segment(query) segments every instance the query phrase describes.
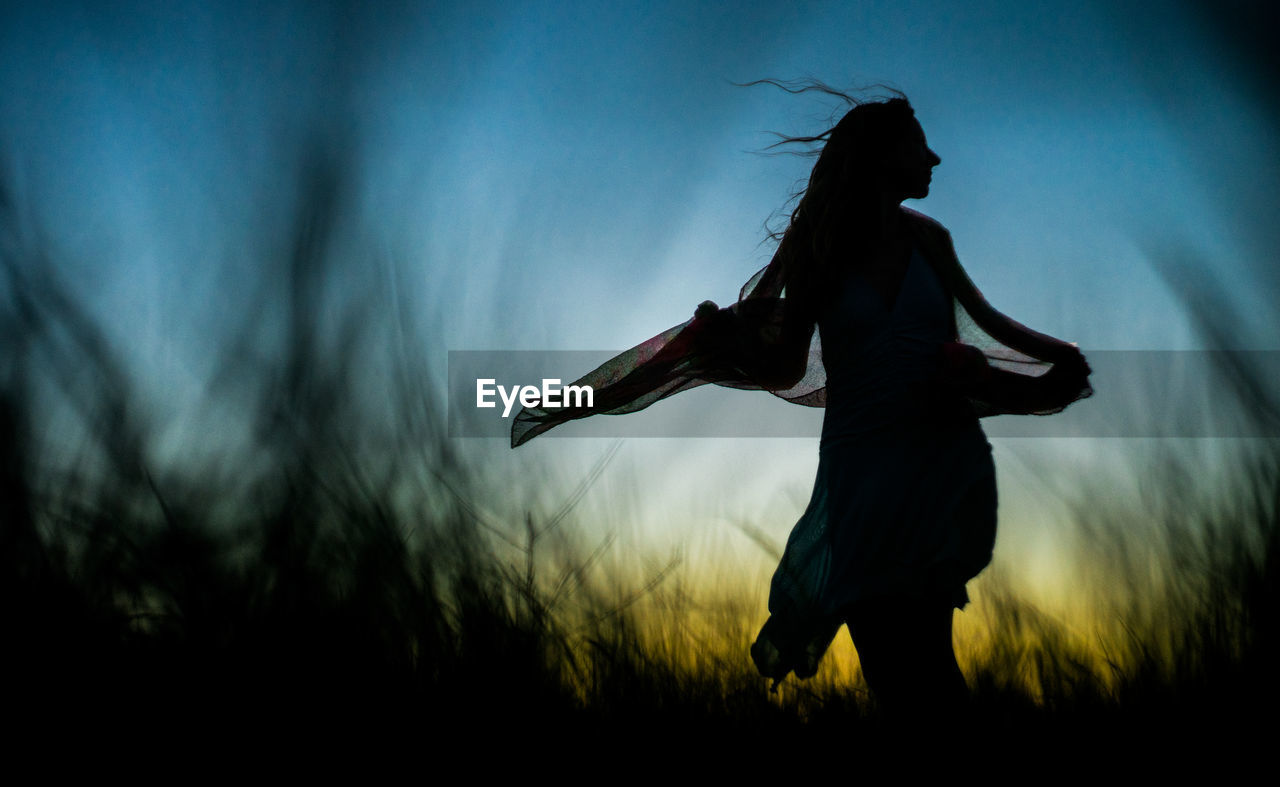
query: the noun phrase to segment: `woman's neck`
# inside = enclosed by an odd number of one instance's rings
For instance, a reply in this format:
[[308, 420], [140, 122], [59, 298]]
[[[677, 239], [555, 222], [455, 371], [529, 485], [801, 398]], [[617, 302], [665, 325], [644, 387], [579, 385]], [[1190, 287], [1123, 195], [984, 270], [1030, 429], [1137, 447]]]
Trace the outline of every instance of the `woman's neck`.
[[873, 226], [867, 227], [868, 233], [864, 238], [870, 250], [882, 251], [899, 247], [901, 243], [905, 227], [900, 206], [901, 200], [882, 195], [877, 204]]
[[879, 201], [879, 225], [881, 242], [891, 242], [899, 237], [903, 229], [901, 206], [902, 199], [885, 194], [882, 194]]

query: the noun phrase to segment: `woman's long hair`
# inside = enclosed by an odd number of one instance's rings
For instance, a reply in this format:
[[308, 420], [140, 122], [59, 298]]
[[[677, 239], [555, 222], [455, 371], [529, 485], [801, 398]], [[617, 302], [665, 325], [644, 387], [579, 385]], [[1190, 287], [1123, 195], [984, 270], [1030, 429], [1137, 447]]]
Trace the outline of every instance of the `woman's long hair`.
[[880, 240], [879, 198], [885, 155], [902, 138], [915, 114], [904, 94], [894, 90], [888, 99], [861, 100], [816, 81], [793, 83], [764, 80], [748, 84], [769, 84], [791, 93], [816, 91], [833, 96], [852, 106], [835, 125], [814, 136], [790, 136], [779, 134], [780, 139], [769, 150], [794, 145], [803, 148], [797, 154], [818, 157], [806, 185], [791, 197], [796, 201], [785, 230], [770, 235], [780, 243], [774, 258], [781, 264], [788, 296], [808, 319], [816, 318], [817, 294], [827, 291], [836, 259], [856, 262], [862, 252]]

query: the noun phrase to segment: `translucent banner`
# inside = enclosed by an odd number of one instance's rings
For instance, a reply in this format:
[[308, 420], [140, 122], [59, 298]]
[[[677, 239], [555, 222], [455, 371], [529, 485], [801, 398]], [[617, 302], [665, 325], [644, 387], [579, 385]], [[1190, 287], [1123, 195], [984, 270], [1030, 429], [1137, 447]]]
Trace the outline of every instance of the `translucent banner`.
[[[1086, 351], [1095, 395], [1053, 416], [1000, 416], [983, 420], [984, 429], [990, 437], [1280, 437], [1280, 351]], [[591, 391], [573, 390], [571, 383], [616, 355], [616, 351], [449, 351], [448, 425], [450, 437], [510, 438], [512, 420], [524, 405], [546, 402], [546, 406], [591, 406]], [[591, 437], [817, 437], [821, 430], [823, 410], [793, 405], [763, 392], [750, 392], [709, 385], [669, 397], [640, 412], [614, 416], [600, 415], [575, 420], [548, 431], [542, 438]]]

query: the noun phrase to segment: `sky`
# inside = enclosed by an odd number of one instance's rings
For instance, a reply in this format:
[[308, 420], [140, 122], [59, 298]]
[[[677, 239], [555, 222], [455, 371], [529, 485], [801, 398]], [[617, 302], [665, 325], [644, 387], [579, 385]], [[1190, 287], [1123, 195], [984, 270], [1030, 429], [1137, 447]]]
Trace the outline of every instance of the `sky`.
[[[823, 131], [839, 107], [817, 97], [735, 85], [753, 80], [815, 78], [844, 89], [884, 84], [907, 94], [941, 162], [929, 198], [910, 204], [949, 227], [962, 262], [992, 304], [1017, 320], [1091, 350], [1187, 350], [1207, 346], [1183, 306], [1185, 297], [1223, 291], [1235, 348], [1276, 350], [1280, 225], [1271, 218], [1280, 171], [1273, 69], [1247, 33], [1252, 6], [1238, 2], [1226, 20], [1193, 3], [855, 2], [204, 3], [174, 2], [4, 4], [0, 24], [0, 168], [19, 214], [145, 382], [158, 416], [178, 436], [208, 408], [204, 396], [227, 341], [262, 308], [263, 254], [280, 254], [298, 215], [300, 172], [318, 153], [343, 162], [339, 206], [332, 211], [337, 286], [316, 307], [341, 313], [344, 293], [371, 293], [410, 306], [428, 370], [442, 382], [450, 350], [622, 350], [687, 319], [702, 299], [726, 304], [771, 254], [763, 226], [778, 217], [811, 161], [760, 154], [777, 133]], [[820, 413], [814, 413], [811, 436], [784, 440], [708, 439], [628, 440], [582, 505], [584, 518], [628, 528], [637, 542], [737, 554], [751, 551], [735, 523], [750, 521], [780, 541], [804, 506], [815, 469]], [[506, 491], [486, 503], [496, 510], [553, 504], [611, 450], [608, 439], [539, 439], [515, 452], [499, 439], [462, 439], [457, 446]], [[1002, 549], [1053, 561], [1029, 520], [1051, 518], [1028, 500], [1038, 476], [1116, 460], [1116, 441], [994, 440], [1002, 490]], [[744, 392], [691, 391], [731, 416]], [[516, 493], [525, 478], [545, 482], [539, 491]]]

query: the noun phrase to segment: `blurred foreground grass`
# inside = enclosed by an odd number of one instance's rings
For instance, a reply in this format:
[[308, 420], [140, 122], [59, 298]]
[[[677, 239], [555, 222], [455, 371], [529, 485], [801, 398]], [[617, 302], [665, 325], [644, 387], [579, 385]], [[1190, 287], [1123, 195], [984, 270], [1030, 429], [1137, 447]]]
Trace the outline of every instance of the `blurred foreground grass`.
[[[628, 745], [641, 740], [702, 747], [716, 741], [781, 745], [875, 740], [886, 731], [856, 672], [846, 634], [815, 680], [786, 682], [775, 695], [754, 671], [746, 650], [764, 616], [764, 587], [698, 584], [678, 561], [619, 565], [608, 541], [592, 545], [576, 532], [572, 501], [551, 517], [489, 522], [471, 503], [490, 494], [438, 431], [444, 421], [426, 375], [407, 361], [420, 347], [391, 353], [382, 402], [369, 403], [357, 308], [345, 324], [324, 326], [320, 292], [337, 185], [321, 173], [306, 191], [289, 253], [282, 257], [278, 354], [251, 366], [238, 354], [218, 392], [241, 417], [245, 435], [176, 457], [163, 451], [141, 394], [104, 336], [57, 282], [52, 266], [15, 231], [6, 234], [2, 321], [7, 336], [0, 376], [0, 613], [7, 641], [0, 654], [5, 716], [36, 728], [91, 734], [281, 735], [319, 731], [408, 735], [436, 743], [477, 732], [495, 740]], [[995, 573], [976, 582], [974, 604], [959, 623], [962, 661], [974, 692], [974, 724], [956, 734], [997, 731], [1006, 737], [1137, 741], [1164, 737], [1235, 740], [1276, 697], [1276, 591], [1280, 449], [1264, 440], [1239, 461], [1238, 486], [1195, 500], [1185, 493], [1187, 468], [1172, 460], [1150, 469], [1152, 493], [1129, 518], [1081, 500], [1077, 513], [1085, 567], [1079, 619], [1064, 622], [1020, 598]], [[54, 440], [73, 421], [78, 439]]]

